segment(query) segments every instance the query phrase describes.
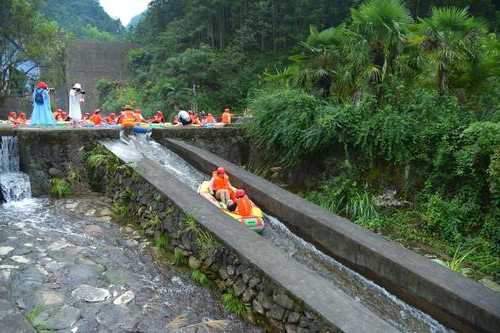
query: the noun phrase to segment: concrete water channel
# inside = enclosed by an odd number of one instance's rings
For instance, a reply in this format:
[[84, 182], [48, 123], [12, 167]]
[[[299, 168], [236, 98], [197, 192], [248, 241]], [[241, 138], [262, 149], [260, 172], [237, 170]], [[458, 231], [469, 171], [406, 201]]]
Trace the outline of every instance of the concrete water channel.
[[[392, 281], [386, 285], [377, 275], [358, 268], [340, 255], [310, 238], [307, 231], [294, 227], [295, 223], [310, 223], [308, 219], [293, 212], [299, 205], [308, 206], [300, 202], [286, 214], [280, 213], [287, 200], [280, 204], [273, 203], [284, 198], [280, 192], [271, 188], [268, 200], [258, 192], [262, 180], [244, 178], [248, 175], [229, 162], [183, 143], [161, 141], [183, 157], [154, 141], [135, 138], [128, 144], [119, 141], [116, 131], [101, 131], [98, 135], [67, 131], [71, 138], [61, 140], [61, 135], [50, 133], [20, 133], [21, 150], [21, 169], [30, 175], [36, 192], [43, 192], [43, 166], [48, 167], [53, 162], [34, 163], [29, 159], [40, 157], [39, 150], [56, 155], [55, 162], [70, 158], [74, 164], [81, 162], [81, 154], [98, 140], [138, 174], [157, 196], [162, 196], [213, 234], [231, 251], [250, 273], [245, 280], [245, 271], [235, 282], [229, 275], [236, 264], [221, 265], [218, 279], [233, 284], [234, 290], [258, 313], [262, 312], [278, 330], [289, 332], [325, 332], [336, 330], [347, 332], [425, 332], [477, 331], [495, 332], [500, 318], [500, 296], [441, 267], [430, 266], [437, 277], [430, 292], [446, 300], [449, 295], [441, 290], [441, 279], [447, 279], [454, 297], [448, 310], [439, 300], [412, 301], [411, 293], [419, 291], [411, 285], [399, 294]], [[96, 196], [65, 201], [42, 199], [29, 199], [16, 203], [4, 204], [0, 210], [0, 250], [1, 260], [0, 292], [7, 297], [0, 308], [0, 322], [12, 323], [15, 332], [29, 331], [29, 326], [20, 314], [39, 324], [60, 332], [201, 332], [205, 331], [256, 332], [262, 330], [247, 324], [224, 311], [218, 296], [192, 282], [188, 276], [167, 266], [159, 265], [150, 257], [148, 240], [140, 238], [134, 231], [109, 222], [107, 200]], [[266, 216], [267, 227], [262, 236], [242, 228], [200, 198], [195, 192], [199, 183], [208, 178], [207, 173], [217, 164], [225, 165], [238, 184], [248, 189], [262, 207], [271, 214]], [[252, 281], [258, 277], [260, 281], [269, 281], [271, 286], [269, 307], [265, 307], [266, 287], [252, 286]], [[401, 274], [394, 267], [400, 264], [393, 261], [395, 266], [382, 265], [383, 274]], [[476, 294], [475, 300], [464, 289], [462, 294], [454, 289], [458, 284]], [[426, 277], [423, 273], [415, 282], [426, 289]], [[408, 256], [409, 265], [421, 266], [420, 259]], [[78, 153], [68, 147], [76, 141], [81, 148]], [[49, 142], [57, 142], [58, 149], [44, 147]], [[387, 254], [382, 252], [373, 257], [376, 261]], [[32, 138], [50, 137], [43, 143]], [[366, 260], [361, 252], [355, 255], [361, 261]], [[350, 252], [359, 252], [359, 245], [354, 245]], [[214, 320], [222, 326], [209, 327]], [[402, 251], [399, 260], [404, 261], [406, 253]], [[287, 203], [293, 205], [295, 198], [289, 198]], [[346, 245], [353, 241], [346, 237]], [[367, 241], [366, 247], [375, 248]], [[89, 141], [82, 143], [82, 136]]]

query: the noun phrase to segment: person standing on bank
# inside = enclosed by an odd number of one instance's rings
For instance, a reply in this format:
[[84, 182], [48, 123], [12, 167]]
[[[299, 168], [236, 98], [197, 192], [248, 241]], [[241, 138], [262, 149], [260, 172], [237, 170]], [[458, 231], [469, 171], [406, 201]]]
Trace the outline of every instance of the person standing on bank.
[[73, 87], [70, 89], [69, 96], [69, 117], [73, 125], [75, 125], [82, 120], [82, 114], [81, 107], [84, 102], [84, 97], [85, 92], [83, 91], [80, 83], [75, 83]]
[[49, 93], [47, 84], [44, 82], [39, 82], [36, 87], [33, 93], [33, 111], [31, 119], [31, 126], [48, 126], [56, 124], [51, 110]]

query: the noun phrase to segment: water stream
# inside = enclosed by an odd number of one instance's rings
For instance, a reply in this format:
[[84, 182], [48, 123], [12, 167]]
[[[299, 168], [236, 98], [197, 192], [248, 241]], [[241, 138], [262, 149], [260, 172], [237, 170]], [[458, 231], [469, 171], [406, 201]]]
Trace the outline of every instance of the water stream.
[[[275, 246], [283, 251], [289, 256], [300, 262], [316, 272], [372, 311], [404, 332], [454, 332], [445, 327], [428, 315], [404, 302], [381, 287], [357, 273], [346, 267], [331, 257], [321, 252], [312, 245], [293, 233], [278, 219], [270, 215], [266, 215], [267, 226], [262, 236], [270, 241]], [[169, 172], [196, 192], [201, 181], [208, 180], [208, 176], [200, 172], [176, 154], [153, 140], [148, 140], [144, 137], [131, 137], [131, 144], [134, 148], [134, 154], [138, 152], [149, 159], [157, 161]], [[117, 141], [116, 145], [124, 145]]]
[[19, 150], [17, 137], [9, 136], [2, 136], [1, 139], [2, 140], [0, 148], [0, 189], [3, 201], [7, 202], [16, 201], [31, 197], [31, 187], [28, 175], [20, 171]]

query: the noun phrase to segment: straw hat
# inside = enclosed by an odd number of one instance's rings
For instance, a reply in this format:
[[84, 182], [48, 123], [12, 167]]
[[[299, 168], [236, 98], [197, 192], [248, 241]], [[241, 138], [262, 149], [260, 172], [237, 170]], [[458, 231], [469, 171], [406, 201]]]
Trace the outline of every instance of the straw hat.
[[125, 110], [130, 111], [134, 111], [134, 109], [129, 105], [125, 105], [123, 108], [124, 111], [127, 111]]

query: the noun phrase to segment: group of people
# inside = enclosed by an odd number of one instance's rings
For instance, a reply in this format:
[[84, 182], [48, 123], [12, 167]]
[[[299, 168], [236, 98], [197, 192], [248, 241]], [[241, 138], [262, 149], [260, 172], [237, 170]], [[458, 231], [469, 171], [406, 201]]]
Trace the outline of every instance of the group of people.
[[228, 210], [243, 217], [252, 216], [252, 209], [253, 205], [246, 193], [244, 189], [238, 189], [232, 186], [229, 180], [229, 177], [223, 167], [218, 167], [212, 174], [209, 187], [215, 198], [226, 206]]
[[190, 125], [197, 125], [201, 126], [218, 123], [229, 124], [231, 123], [232, 114], [230, 108], [225, 108], [223, 112], [219, 121], [210, 113], [206, 114], [204, 111], [198, 114], [192, 111], [186, 111], [182, 110], [174, 117], [173, 122], [174, 125], [181, 125], [185, 126]]

